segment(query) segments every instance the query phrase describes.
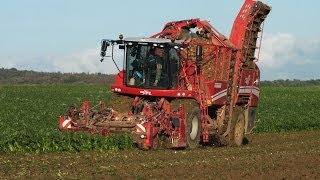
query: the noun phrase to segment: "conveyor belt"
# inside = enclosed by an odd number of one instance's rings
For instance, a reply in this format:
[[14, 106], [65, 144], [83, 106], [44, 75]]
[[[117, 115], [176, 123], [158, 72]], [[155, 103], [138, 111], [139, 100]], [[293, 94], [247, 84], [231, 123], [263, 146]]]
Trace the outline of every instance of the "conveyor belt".
[[244, 40], [244, 44], [243, 46], [242, 53], [243, 67], [252, 68], [254, 68], [254, 62], [252, 62], [256, 59], [255, 56], [255, 50], [260, 47], [257, 47], [257, 41], [259, 33], [261, 30], [261, 25], [264, 21], [267, 16], [270, 12], [271, 11], [271, 7], [259, 1], [257, 1], [253, 9], [251, 14], [250, 14], [253, 18], [249, 24], [248, 23], [247, 29]]

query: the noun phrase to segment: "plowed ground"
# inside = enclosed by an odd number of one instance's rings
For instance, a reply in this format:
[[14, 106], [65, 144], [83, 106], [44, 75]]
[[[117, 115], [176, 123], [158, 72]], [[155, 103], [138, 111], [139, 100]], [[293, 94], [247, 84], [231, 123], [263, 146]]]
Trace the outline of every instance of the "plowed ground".
[[313, 179], [320, 179], [320, 130], [315, 131], [309, 131], [282, 133], [255, 134], [248, 136], [249, 144], [239, 147], [203, 147], [193, 150], [169, 150], [145, 151], [135, 149], [120, 151], [94, 152], [68, 153], [24, 154], [0, 154], [0, 179], [10, 179], [14, 178], [50, 179], [64, 178], [69, 179], [156, 179], [223, 179]]

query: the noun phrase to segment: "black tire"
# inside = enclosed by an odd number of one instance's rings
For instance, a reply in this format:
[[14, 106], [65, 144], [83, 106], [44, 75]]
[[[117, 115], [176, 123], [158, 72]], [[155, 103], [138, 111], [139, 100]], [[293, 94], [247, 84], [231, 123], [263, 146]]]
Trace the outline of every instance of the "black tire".
[[228, 135], [228, 139], [229, 143], [228, 144], [232, 146], [240, 146], [243, 144], [245, 129], [245, 118], [244, 111], [242, 107], [236, 106], [233, 111], [232, 116], [230, 133]]
[[195, 107], [192, 111], [191, 113], [187, 113], [189, 114], [187, 118], [186, 134], [187, 146], [188, 148], [193, 149], [198, 147], [200, 142], [201, 130], [201, 126], [200, 111], [199, 107]]

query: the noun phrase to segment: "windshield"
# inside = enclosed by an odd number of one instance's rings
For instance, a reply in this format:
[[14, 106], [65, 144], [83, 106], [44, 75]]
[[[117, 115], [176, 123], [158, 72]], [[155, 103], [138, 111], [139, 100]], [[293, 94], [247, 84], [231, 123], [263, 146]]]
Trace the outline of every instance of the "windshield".
[[171, 47], [163, 45], [157, 46], [147, 44], [129, 43], [125, 45], [127, 50], [126, 57], [126, 84], [129, 86], [144, 88], [158, 88], [168, 89], [176, 87], [178, 68], [179, 70], [179, 57], [177, 53], [177, 50]]

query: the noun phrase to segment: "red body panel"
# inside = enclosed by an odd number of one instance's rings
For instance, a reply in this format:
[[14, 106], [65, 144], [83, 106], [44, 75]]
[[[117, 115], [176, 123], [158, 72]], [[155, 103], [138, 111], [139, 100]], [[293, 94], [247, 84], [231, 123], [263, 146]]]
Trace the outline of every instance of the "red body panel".
[[249, 14], [250, 14], [255, 3], [255, 1], [251, 0], [246, 0], [238, 14], [234, 22], [232, 30], [230, 36], [229, 40], [239, 49], [242, 49], [245, 33], [247, 29], [246, 28], [249, 22]]
[[173, 90], [153, 89], [137, 88], [128, 86], [127, 87], [123, 78], [125, 75], [124, 71], [122, 71], [117, 74], [115, 82], [111, 87], [111, 91], [116, 93], [120, 93], [125, 94], [137, 96], [143, 96], [162, 97], [168, 97], [187, 98], [195, 98], [195, 94], [194, 91], [183, 90], [179, 90], [173, 89]]

